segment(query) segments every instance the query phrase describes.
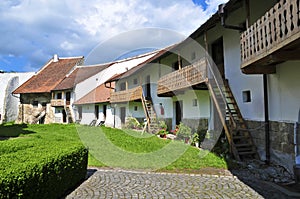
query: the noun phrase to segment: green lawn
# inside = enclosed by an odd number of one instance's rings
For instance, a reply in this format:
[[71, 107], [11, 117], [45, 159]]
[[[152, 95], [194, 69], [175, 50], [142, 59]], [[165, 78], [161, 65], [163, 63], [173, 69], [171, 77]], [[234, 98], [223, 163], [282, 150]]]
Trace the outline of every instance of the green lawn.
[[[196, 172], [204, 168], [208, 168], [227, 169], [227, 165], [224, 159], [219, 157], [214, 154], [189, 146], [178, 141], [173, 141], [161, 139], [151, 134], [137, 132], [129, 130], [124, 131], [116, 129], [104, 127], [91, 127], [71, 124], [69, 125], [56, 124], [44, 125], [24, 125], [2, 124], [0, 127], [0, 137], [3, 138], [8, 136], [11, 138], [0, 142], [11, 142], [11, 147], [33, 147], [29, 144], [43, 140], [42, 144], [53, 141], [59, 141], [62, 145], [66, 143], [77, 143], [82, 142], [88, 147], [90, 152], [89, 159], [89, 166], [138, 169], [147, 169], [165, 171], [174, 171], [178, 172], [189, 171]], [[2, 149], [0, 143], [0, 154], [9, 152], [9, 149]]]

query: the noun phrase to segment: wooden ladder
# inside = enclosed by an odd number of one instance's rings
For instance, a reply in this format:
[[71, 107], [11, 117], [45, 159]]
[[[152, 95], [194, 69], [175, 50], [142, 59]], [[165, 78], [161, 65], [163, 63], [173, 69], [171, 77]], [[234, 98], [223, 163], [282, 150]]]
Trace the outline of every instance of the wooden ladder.
[[146, 100], [144, 96], [142, 96], [142, 102], [145, 114], [147, 121], [148, 128], [148, 132], [152, 133], [156, 133], [159, 129], [158, 123], [157, 120], [157, 116], [153, 106], [152, 100], [147, 99]]
[[228, 127], [231, 132], [233, 141], [233, 144], [236, 150], [240, 160], [247, 159], [251, 159], [258, 158], [257, 150], [253, 141], [251, 134], [245, 121], [241, 113], [237, 103], [228, 83], [225, 79], [224, 84], [224, 90], [226, 101], [226, 123]]
[[[207, 85], [210, 91], [212, 98], [217, 110], [219, 116], [223, 125], [224, 131], [231, 148], [231, 151], [236, 160], [240, 161], [246, 159], [251, 159], [258, 158], [257, 151], [252, 139], [252, 138], [245, 121], [243, 118], [239, 108], [233, 94], [227, 81], [225, 79], [224, 84], [221, 89], [219, 84], [215, 82], [207, 82]], [[226, 110], [226, 112], [222, 112], [222, 110]]]

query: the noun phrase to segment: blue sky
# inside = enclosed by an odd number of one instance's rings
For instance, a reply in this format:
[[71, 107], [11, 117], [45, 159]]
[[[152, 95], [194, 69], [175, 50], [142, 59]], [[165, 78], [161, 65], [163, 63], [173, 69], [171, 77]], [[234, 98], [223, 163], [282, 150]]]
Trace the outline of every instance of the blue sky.
[[[169, 0], [167, 1], [155, 0], [148, 1], [144, 0], [88, 0], [90, 1], [77, 0], [71, 1], [67, 0], [53, 1], [41, 0], [37, 1], [33, 0], [0, 0], [0, 47], [0, 70], [9, 71], [36, 71], [40, 68], [55, 54], [63, 57], [76, 56], [87, 56], [98, 45], [121, 33], [138, 29], [147, 28], [157, 28], [171, 30], [180, 34], [187, 36], [193, 32], [215, 12], [219, 4], [226, 2], [228, 0]], [[172, 43], [178, 42], [178, 38], [173, 41], [169, 41]], [[151, 41], [152, 38], [146, 38]]]

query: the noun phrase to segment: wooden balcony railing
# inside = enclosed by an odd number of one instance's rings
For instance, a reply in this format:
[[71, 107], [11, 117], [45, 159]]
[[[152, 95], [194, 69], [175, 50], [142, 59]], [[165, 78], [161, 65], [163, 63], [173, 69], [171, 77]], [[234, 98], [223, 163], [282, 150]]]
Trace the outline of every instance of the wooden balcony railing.
[[51, 102], [51, 106], [55, 107], [60, 106], [64, 106], [65, 104], [65, 103], [64, 99], [52, 99]]
[[157, 94], [160, 95], [172, 92], [172, 91], [184, 89], [204, 82], [207, 81], [206, 74], [206, 61], [205, 59], [201, 59], [193, 64], [182, 68], [182, 69], [175, 71], [164, 76], [159, 79], [158, 84], [157, 90]]
[[142, 87], [140, 86], [130, 89], [121, 91], [119, 91], [111, 93], [110, 102], [112, 103], [127, 102], [136, 100], [140, 100], [142, 97]]
[[[300, 32], [299, 11], [300, 9], [299, 0], [280, 0], [280, 1], [244, 32], [242, 33], [240, 42], [241, 48], [241, 61], [242, 59], [241, 67], [242, 69], [251, 65], [251, 64], [256, 65], [269, 65], [277, 61], [281, 61], [280, 58], [286, 58], [290, 57], [289, 53], [285, 53], [277, 58], [272, 54], [281, 49], [286, 47], [294, 42], [300, 38]], [[262, 60], [262, 59], [269, 57], [268, 59]]]

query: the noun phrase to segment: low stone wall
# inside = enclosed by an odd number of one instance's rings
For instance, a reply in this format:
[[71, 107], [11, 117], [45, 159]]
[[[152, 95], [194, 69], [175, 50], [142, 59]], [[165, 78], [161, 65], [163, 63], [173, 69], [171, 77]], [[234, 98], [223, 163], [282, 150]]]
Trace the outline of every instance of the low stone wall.
[[[271, 161], [275, 163], [279, 164], [283, 166], [292, 172], [293, 170], [293, 165], [295, 164], [294, 157], [295, 153], [294, 152], [294, 146], [293, 142], [294, 138], [294, 124], [285, 122], [270, 121], [270, 143], [271, 151], [270, 149], [271, 157]], [[265, 146], [265, 129], [264, 122], [256, 121], [247, 121], [248, 126], [250, 130], [253, 140], [256, 146], [257, 146], [258, 152], [262, 160], [265, 160], [266, 151]]]
[[[16, 121], [14, 122], [19, 123], [27, 123], [32, 124], [39, 115], [43, 110], [44, 108], [41, 106], [35, 107], [31, 104], [20, 104], [19, 107], [18, 116]], [[47, 104], [46, 107], [46, 113], [44, 123], [46, 124], [53, 123], [55, 122], [55, 118], [54, 113], [52, 109], [51, 104]]]
[[199, 119], [183, 119], [182, 121], [185, 125], [189, 126], [192, 130], [192, 131], [203, 130], [203, 129], [207, 130], [208, 128], [208, 119], [206, 118], [201, 118]]

